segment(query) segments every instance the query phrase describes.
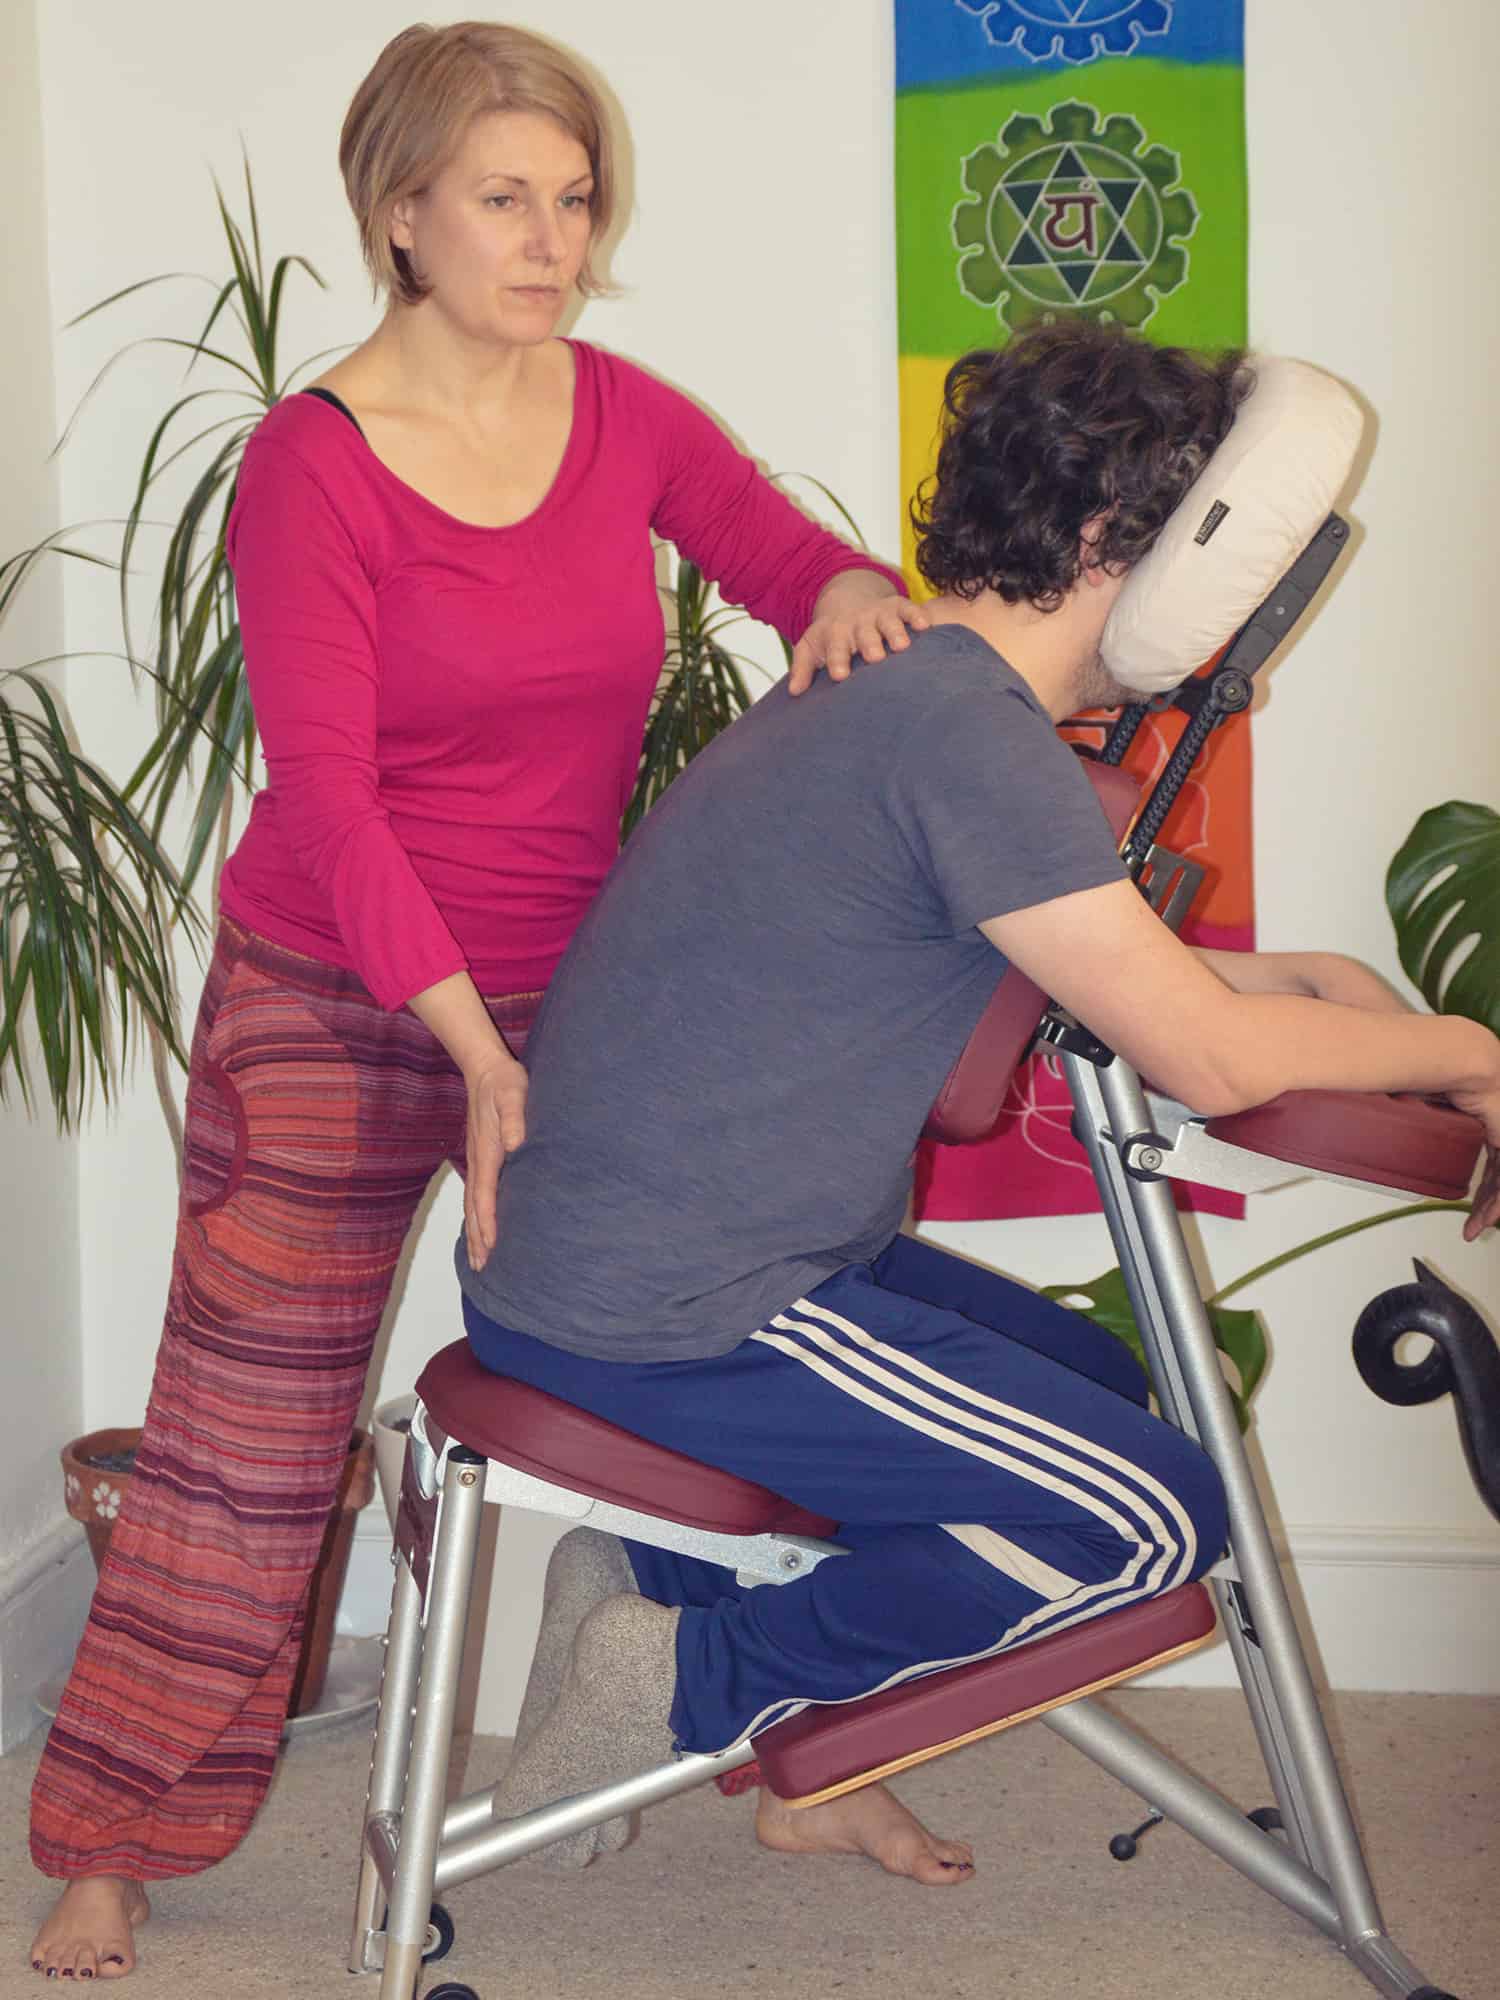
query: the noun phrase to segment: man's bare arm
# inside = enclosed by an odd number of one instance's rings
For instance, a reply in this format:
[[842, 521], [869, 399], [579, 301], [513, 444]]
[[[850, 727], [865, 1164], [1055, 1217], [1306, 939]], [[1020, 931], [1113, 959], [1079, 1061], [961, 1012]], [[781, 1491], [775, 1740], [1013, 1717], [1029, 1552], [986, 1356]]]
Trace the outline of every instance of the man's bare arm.
[[[1005, 956], [1161, 1088], [1207, 1115], [1221, 1115], [1263, 1102], [1285, 1090], [1316, 1088], [1441, 1093], [1482, 1120], [1491, 1150], [1500, 1148], [1500, 1039], [1463, 1017], [1427, 1015], [1397, 1007], [1341, 1004], [1296, 992], [1238, 991], [1160, 923], [1131, 884], [1122, 881], [988, 920], [979, 927]], [[1500, 1217], [1500, 1181], [1493, 1156], [1467, 1235]]]
[[1316, 952], [1238, 952], [1191, 946], [1192, 954], [1236, 992], [1300, 995], [1376, 1011], [1408, 1013], [1413, 1011], [1404, 998], [1383, 978], [1361, 962], [1340, 954]]

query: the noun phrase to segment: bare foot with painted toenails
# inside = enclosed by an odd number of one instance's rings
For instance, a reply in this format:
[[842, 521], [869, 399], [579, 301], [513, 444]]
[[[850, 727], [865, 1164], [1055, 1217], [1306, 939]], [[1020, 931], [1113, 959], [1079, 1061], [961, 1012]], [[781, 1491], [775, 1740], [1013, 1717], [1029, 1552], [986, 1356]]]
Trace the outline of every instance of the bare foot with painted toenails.
[[50, 1978], [89, 1980], [122, 1978], [135, 1968], [134, 1930], [150, 1916], [149, 1902], [139, 1882], [115, 1875], [98, 1875], [69, 1882], [35, 1937], [30, 1951], [31, 1966], [40, 1975]]

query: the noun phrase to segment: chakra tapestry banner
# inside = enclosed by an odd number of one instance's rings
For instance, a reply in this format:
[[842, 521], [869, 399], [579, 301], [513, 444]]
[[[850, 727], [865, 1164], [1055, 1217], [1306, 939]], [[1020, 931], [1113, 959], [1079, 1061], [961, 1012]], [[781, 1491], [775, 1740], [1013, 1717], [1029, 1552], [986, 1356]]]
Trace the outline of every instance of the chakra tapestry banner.
[[[996, 344], [1035, 321], [1077, 315], [1117, 322], [1162, 342], [1216, 350], [1246, 341], [1246, 192], [1243, 93], [1243, 0], [896, 0], [896, 168], [902, 484], [907, 499], [932, 469], [945, 372], [962, 352]], [[926, 1221], [1086, 1212], [1099, 1204], [1081, 1151], [1068, 1133], [1070, 1106], [1054, 1068], [1035, 1058], [1017, 1076], [1000, 1132], [977, 1147], [919, 1149], [916, 1212]], [[1162, 832], [1164, 844], [1208, 866], [1209, 876], [1183, 935], [1198, 943], [1242, 950], [1253, 944], [1249, 717], [1223, 727]], [[1126, 757], [1127, 768], [1149, 778], [1162, 766], [1183, 725], [1180, 713], [1151, 716]], [[1192, 1205], [1238, 1214], [1239, 1200], [1205, 1191], [1186, 1197]], [[914, 591], [919, 591], [908, 524], [905, 557]]]

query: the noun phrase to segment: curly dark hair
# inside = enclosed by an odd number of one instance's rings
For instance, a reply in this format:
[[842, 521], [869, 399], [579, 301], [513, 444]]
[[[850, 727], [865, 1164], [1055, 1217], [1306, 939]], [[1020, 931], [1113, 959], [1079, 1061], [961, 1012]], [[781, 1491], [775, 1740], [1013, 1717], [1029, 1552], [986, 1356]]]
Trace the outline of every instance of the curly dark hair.
[[1080, 574], [1080, 534], [1087, 522], [1102, 517], [1095, 558], [1111, 568], [1129, 568], [1144, 556], [1224, 435], [1254, 379], [1238, 351], [1210, 359], [1179, 348], [1157, 346], [1116, 327], [1075, 320], [1030, 328], [1001, 350], [975, 350], [954, 363], [945, 381], [943, 439], [934, 477], [924, 483], [911, 507], [920, 573], [934, 588], [971, 600], [988, 587], [1012, 604], [1025, 600], [1045, 611], [1056, 609]]

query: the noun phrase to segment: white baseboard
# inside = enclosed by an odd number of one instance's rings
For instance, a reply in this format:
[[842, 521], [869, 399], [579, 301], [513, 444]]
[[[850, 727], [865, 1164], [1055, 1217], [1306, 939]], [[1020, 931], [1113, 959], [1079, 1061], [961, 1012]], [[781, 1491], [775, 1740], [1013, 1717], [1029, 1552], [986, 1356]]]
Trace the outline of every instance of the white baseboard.
[[77, 1523], [64, 1518], [0, 1573], [0, 1755], [26, 1740], [45, 1720], [33, 1697], [42, 1686], [66, 1672], [83, 1629], [96, 1579], [83, 1531]]
[[[1315, 1675], [1323, 1685], [1360, 1690], [1500, 1695], [1500, 1536], [1438, 1537], [1389, 1528], [1291, 1529], [1293, 1591]], [[43, 1720], [33, 1698], [37, 1689], [66, 1670], [83, 1626], [96, 1579], [80, 1527], [64, 1520], [0, 1574], [0, 1755], [24, 1741]], [[506, 1630], [497, 1614], [488, 1633], [474, 1726], [492, 1733], [509, 1733], [524, 1683], [547, 1551], [562, 1525], [517, 1516], [508, 1540], [524, 1574], [516, 1579], [524, 1604], [512, 1598]], [[340, 1633], [365, 1634], [384, 1630], [391, 1590], [390, 1537], [379, 1502], [364, 1511], [357, 1529], [337, 1622]], [[1136, 1684], [1142, 1686], [1231, 1686], [1233, 1662], [1223, 1641]]]
[[[1309, 1661], [1319, 1685], [1346, 1690], [1500, 1695], [1500, 1535], [1443, 1537], [1395, 1528], [1292, 1528], [1287, 1531], [1292, 1563], [1284, 1564]], [[1211, 1647], [1136, 1683], [1141, 1686], [1233, 1686], [1236, 1678], [1230, 1650], [1222, 1638]]]
[[[1291, 1529], [1289, 1580], [1313, 1674], [1320, 1685], [1351, 1690], [1500, 1695], [1500, 1531], [1492, 1536], [1434, 1536], [1398, 1528]], [[507, 1631], [494, 1618], [487, 1639], [475, 1726], [492, 1733], [509, 1733], [525, 1680], [527, 1652], [533, 1639], [546, 1553], [563, 1523], [522, 1536], [517, 1516], [515, 1547], [525, 1573], [516, 1580], [524, 1603], [512, 1598]], [[360, 1518], [339, 1615], [340, 1632], [367, 1633], [384, 1629], [390, 1593], [390, 1541], [383, 1513], [377, 1503]], [[1236, 1684], [1232, 1656], [1224, 1639], [1134, 1685], [1226, 1687]]]

